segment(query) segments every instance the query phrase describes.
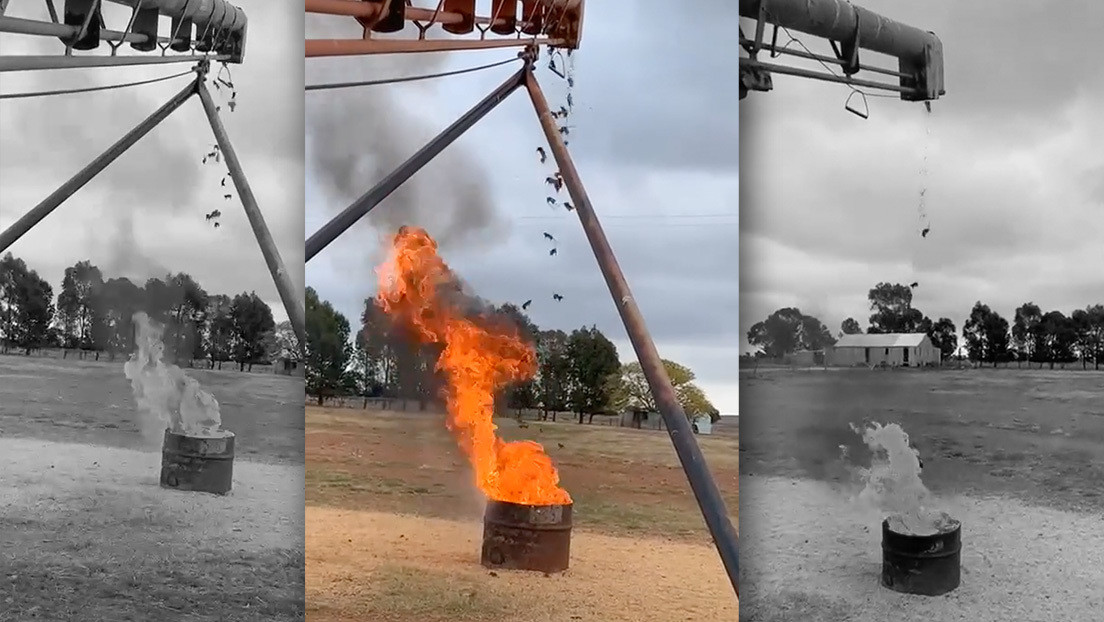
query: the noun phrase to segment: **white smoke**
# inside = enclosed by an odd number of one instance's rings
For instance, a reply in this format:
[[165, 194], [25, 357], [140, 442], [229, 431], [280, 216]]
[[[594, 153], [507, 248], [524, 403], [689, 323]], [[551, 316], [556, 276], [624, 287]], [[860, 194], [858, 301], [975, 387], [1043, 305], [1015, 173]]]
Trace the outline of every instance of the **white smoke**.
[[202, 389], [197, 381], [187, 375], [178, 366], [164, 363], [163, 325], [153, 321], [145, 312], [138, 312], [133, 316], [136, 350], [124, 365], [124, 373], [131, 384], [134, 396], [143, 414], [144, 432], [151, 435], [160, 433], [165, 429], [177, 434], [195, 437], [216, 437], [229, 436], [228, 432], [221, 430], [221, 416], [218, 402], [212, 394]]
[[888, 515], [891, 530], [899, 533], [917, 535], [932, 535], [943, 530], [951, 518], [944, 513], [931, 508], [932, 494], [922, 482], [918, 451], [910, 445], [908, 435], [899, 424], [892, 423], [884, 425], [873, 423], [862, 429], [852, 425], [852, 430], [861, 436], [864, 442], [873, 454], [870, 466], [859, 470], [860, 478], [864, 485], [858, 496], [859, 502], [878, 509]]

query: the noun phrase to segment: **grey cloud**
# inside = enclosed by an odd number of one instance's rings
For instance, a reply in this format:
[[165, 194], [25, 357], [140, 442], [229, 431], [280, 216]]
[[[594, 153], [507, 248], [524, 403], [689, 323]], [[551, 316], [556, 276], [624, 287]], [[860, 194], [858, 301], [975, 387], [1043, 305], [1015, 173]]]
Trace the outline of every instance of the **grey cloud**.
[[[88, 258], [111, 276], [126, 275], [138, 280], [171, 272], [190, 272], [211, 292], [228, 293], [255, 290], [282, 316], [283, 310], [231, 184], [220, 187], [225, 165], [200, 163], [215, 142], [198, 99], [184, 105], [11, 248], [57, 287], [65, 267]], [[239, 0], [250, 19], [250, 41], [245, 64], [231, 68], [239, 107], [231, 113], [225, 104], [228, 89], [211, 90], [216, 102], [222, 103], [222, 118], [294, 283], [302, 284], [303, 197], [302, 46], [277, 44], [302, 37], [302, 10], [262, 0]], [[105, 92], [23, 100], [5, 100], [0, 107], [0, 173], [5, 181], [0, 204], [0, 225], [5, 227], [188, 83], [185, 77], [173, 81]], [[120, 83], [186, 71], [188, 65], [4, 73], [4, 93]], [[0, 34], [4, 53], [60, 53], [63, 45], [55, 39]], [[48, 19], [42, 3], [12, 3], [7, 12], [12, 16]], [[109, 3], [104, 10], [109, 25], [125, 25], [129, 12]], [[221, 229], [213, 229], [202, 216], [216, 207], [223, 212]], [[132, 53], [125, 45], [118, 53]], [[232, 201], [222, 198], [229, 190]]]
[[[575, 101], [577, 108], [571, 119], [580, 126], [578, 135], [571, 140], [582, 152], [619, 166], [732, 171], [739, 167], [738, 150], [739, 125], [736, 105], [738, 94], [732, 57], [723, 51], [726, 42], [733, 42], [739, 18], [734, 4], [715, 1], [695, 4], [693, 10], [673, 9], [671, 3], [649, 0], [631, 5], [603, 3], [589, 4], [583, 44], [578, 56]], [[609, 27], [597, 32], [596, 23], [609, 23]]]

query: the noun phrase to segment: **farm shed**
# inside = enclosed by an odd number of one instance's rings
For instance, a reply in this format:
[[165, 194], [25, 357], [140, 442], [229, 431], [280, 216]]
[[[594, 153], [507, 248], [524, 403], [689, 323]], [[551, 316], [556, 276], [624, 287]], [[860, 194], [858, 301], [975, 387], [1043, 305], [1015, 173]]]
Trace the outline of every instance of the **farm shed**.
[[869, 366], [885, 364], [891, 366], [919, 367], [929, 365], [938, 365], [940, 361], [940, 352], [925, 333], [890, 333], [888, 334], [859, 334], [842, 336], [836, 344], [825, 351], [827, 365], [845, 367], [865, 365]]
[[288, 357], [281, 356], [273, 359], [272, 364], [273, 373], [283, 375], [293, 375], [298, 376], [303, 375], [303, 370], [299, 361]]

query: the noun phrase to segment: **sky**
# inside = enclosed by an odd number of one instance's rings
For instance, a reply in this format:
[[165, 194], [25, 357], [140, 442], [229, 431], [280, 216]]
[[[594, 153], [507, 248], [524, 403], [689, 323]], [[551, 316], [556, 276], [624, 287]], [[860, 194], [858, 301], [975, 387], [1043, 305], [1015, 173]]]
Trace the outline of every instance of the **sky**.
[[[574, 55], [570, 149], [586, 188], [662, 356], [691, 367], [711, 401], [725, 414], [737, 413], [739, 128], [737, 82], [726, 74], [735, 74], [732, 59], [709, 48], [714, 42], [733, 35], [738, 20], [735, 2], [709, 0], [708, 22], [675, 11], [661, 20], [643, 17], [670, 8], [660, 0], [644, 0], [628, 6], [589, 2], [581, 47]], [[423, 226], [440, 241], [442, 255], [481, 297], [497, 303], [533, 301], [528, 314], [540, 327], [568, 330], [594, 324], [615, 342], [623, 363], [635, 357], [576, 215], [546, 203], [552, 164], [541, 165], [535, 149], [545, 143], [528, 97], [518, 91], [356, 226], [310, 262], [306, 282], [357, 325], [365, 297], [372, 296], [385, 235], [402, 224]], [[307, 230], [312, 233], [518, 69], [513, 65], [429, 82], [307, 93]], [[413, 75], [474, 66], [516, 56], [516, 51], [494, 51], [307, 60], [308, 84]], [[308, 16], [308, 38], [357, 36], [356, 22], [325, 16]], [[560, 77], [543, 68], [537, 74], [553, 108], [563, 105], [569, 88]], [[556, 256], [550, 256], [545, 231], [555, 237]]]
[[[748, 351], [746, 331], [778, 308], [794, 306], [821, 319], [835, 335], [845, 317], [855, 317], [865, 328], [870, 311], [865, 295], [877, 282], [916, 283], [913, 305], [932, 318], [950, 317], [960, 330], [973, 305], [980, 300], [1011, 321], [1016, 307], [1028, 301], [1067, 313], [1104, 300], [1104, 118], [1098, 113], [1104, 96], [1104, 70], [1099, 25], [1104, 23], [1104, 4], [1082, 0], [1055, 4], [939, 1], [916, 3], [866, 0], [860, 4], [887, 17], [938, 34], [944, 46], [946, 94], [926, 113], [923, 104], [870, 96], [867, 121], [844, 110], [848, 86], [775, 75], [773, 93], [753, 93], [741, 104], [744, 174], [741, 221], [741, 351]], [[822, 40], [794, 32], [814, 52], [832, 54]], [[867, 53], [863, 62], [895, 68], [890, 58]], [[823, 69], [792, 57], [784, 64]]]
[[[126, 276], [140, 282], [178, 272], [190, 273], [210, 294], [254, 291], [271, 306], [277, 322], [287, 317], [231, 181], [221, 188], [225, 165], [200, 163], [216, 142], [198, 98], [191, 99], [9, 249], [51, 283], [57, 295], [65, 268], [85, 259], [100, 267], [106, 278]], [[294, 3], [236, 0], [250, 20], [244, 64], [229, 67], [237, 93], [234, 113], [223, 104], [221, 117], [294, 284], [303, 284], [303, 241], [302, 188], [303, 165], [301, 37], [303, 13]], [[165, 82], [103, 92], [4, 101], [0, 109], [0, 175], [4, 189], [0, 201], [0, 227], [5, 229], [187, 84], [187, 76]], [[0, 92], [11, 93], [123, 83], [188, 71], [190, 64], [4, 73]], [[0, 51], [5, 54], [60, 54], [64, 48], [57, 39], [0, 34]], [[8, 16], [49, 20], [44, 2], [11, 3]], [[130, 10], [105, 2], [104, 17], [110, 29], [125, 30]], [[217, 229], [203, 217], [216, 208], [223, 212]], [[217, 103], [224, 103], [230, 96], [208, 85]], [[106, 42], [99, 50], [77, 54], [108, 54]], [[168, 34], [169, 21], [162, 17], [161, 34]], [[136, 54], [126, 45], [118, 53]], [[293, 40], [296, 46], [273, 44]]]

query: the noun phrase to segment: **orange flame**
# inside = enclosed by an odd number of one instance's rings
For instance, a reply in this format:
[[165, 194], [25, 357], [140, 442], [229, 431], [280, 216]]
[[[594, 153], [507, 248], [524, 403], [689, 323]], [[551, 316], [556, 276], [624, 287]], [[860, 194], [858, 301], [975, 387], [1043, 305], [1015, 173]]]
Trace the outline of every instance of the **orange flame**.
[[389, 259], [378, 268], [379, 286], [377, 304], [396, 321], [408, 326], [423, 343], [445, 346], [435, 367], [446, 376], [447, 425], [473, 466], [478, 487], [491, 500], [529, 505], [567, 504], [571, 502], [569, 494], [559, 486], [559, 474], [541, 445], [532, 441], [505, 442], [496, 435], [493, 419], [495, 393], [512, 382], [527, 380], [535, 375], [538, 363], [534, 349], [519, 336], [516, 328], [489, 327], [467, 317], [447, 293], [458, 288], [454, 274], [437, 253], [437, 244], [423, 229], [403, 226], [393, 238]]

